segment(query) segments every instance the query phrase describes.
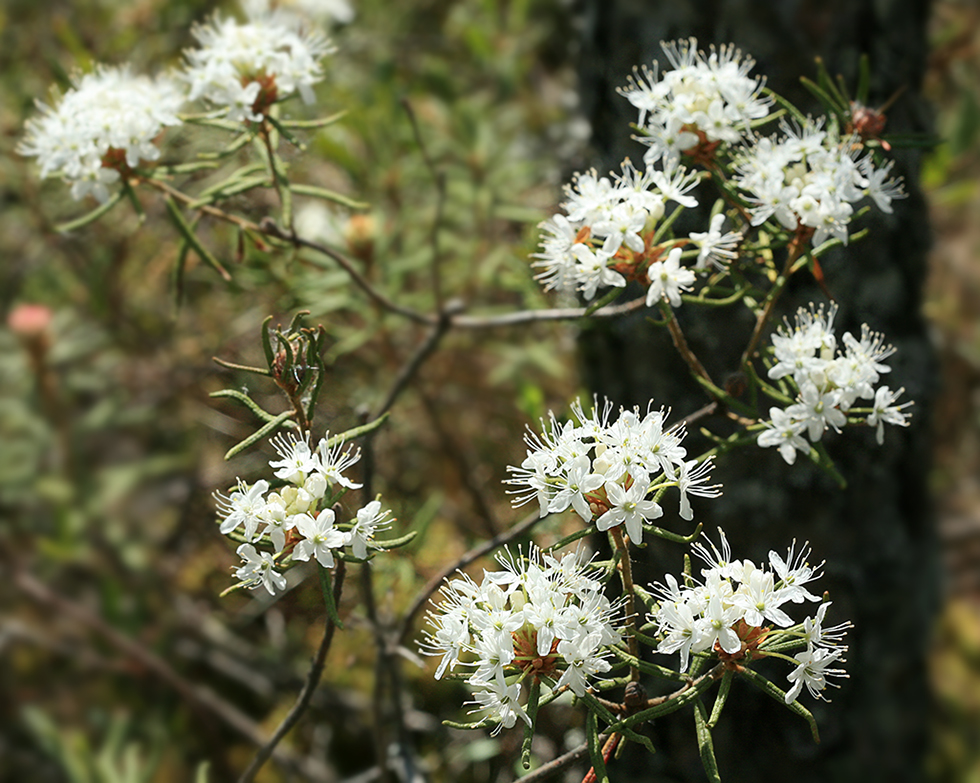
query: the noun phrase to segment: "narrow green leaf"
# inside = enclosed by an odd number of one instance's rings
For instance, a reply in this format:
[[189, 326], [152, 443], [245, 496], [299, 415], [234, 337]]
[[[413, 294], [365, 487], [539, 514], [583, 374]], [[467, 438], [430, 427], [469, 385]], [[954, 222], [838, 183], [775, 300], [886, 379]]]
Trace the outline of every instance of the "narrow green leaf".
[[843, 475], [838, 471], [823, 442], [819, 442], [812, 444], [807, 456], [819, 467], [835, 480], [841, 490], [846, 489], [847, 482]]
[[660, 223], [656, 230], [652, 240], [653, 244], [658, 244], [665, 235], [667, 231], [685, 209], [683, 206], [678, 205], [669, 216]]
[[332, 115], [322, 118], [307, 120], [293, 120], [281, 119], [277, 120], [278, 126], [282, 128], [305, 129], [313, 129], [325, 127], [335, 123], [344, 117], [348, 112], [346, 109]]
[[249, 143], [254, 136], [251, 132], [246, 132], [236, 138], [222, 149], [216, 152], [202, 153], [198, 153], [198, 157], [204, 161], [219, 160], [231, 156]]
[[287, 333], [293, 334], [302, 328], [302, 321], [304, 317], [310, 314], [310, 310], [300, 310], [295, 313], [288, 328]]
[[528, 770], [531, 766], [531, 748], [534, 736], [534, 730], [539, 703], [540, 693], [540, 680], [536, 677], [532, 677], [528, 700], [525, 710], [530, 720], [530, 724], [525, 724], [522, 744], [521, 759], [524, 769]]
[[203, 761], [197, 766], [194, 779], [195, 783], [208, 783], [210, 763], [209, 761]]
[[727, 700], [733, 677], [733, 671], [727, 668], [724, 674], [713, 706], [711, 715], [708, 721], [708, 727], [713, 728], [716, 726]]
[[417, 531], [411, 531], [405, 535], [394, 539], [382, 540], [375, 540], [372, 545], [375, 548], [386, 551], [402, 547], [411, 542], [418, 535]]
[[275, 359], [275, 354], [272, 346], [271, 337], [271, 323], [274, 317], [270, 315], [262, 322], [261, 335], [263, 348], [267, 363], [270, 369], [270, 375]]
[[805, 124], [807, 120], [806, 116], [794, 105], [785, 98], [768, 88], [763, 88], [763, 93], [774, 99], [779, 104], [785, 108], [801, 126]]
[[285, 422], [295, 415], [295, 411], [286, 411], [275, 417], [254, 433], [233, 447], [225, 454], [224, 459], [228, 460], [245, 449], [264, 438], [276, 430]]
[[291, 183], [289, 189], [296, 195], [306, 196], [336, 203], [351, 209], [360, 210], [368, 209], [371, 204], [350, 198], [334, 191], [314, 185], [295, 183]]
[[344, 626], [340, 619], [334, 599], [333, 591], [329, 571], [318, 562], [316, 564], [319, 576], [320, 583], [327, 613], [330, 619], [338, 629], [343, 630]]
[[676, 543], [689, 543], [697, 539], [701, 532], [704, 523], [699, 522], [694, 531], [690, 535], [685, 536], [665, 530], [656, 526], [650, 526], [644, 525], [644, 530], [660, 538]]
[[268, 188], [272, 184], [266, 175], [262, 175], [238, 179], [213, 187], [202, 193], [200, 197], [187, 205], [189, 209], [198, 209], [203, 206], [208, 205], [220, 200], [260, 187]]
[[452, 728], [463, 730], [475, 730], [487, 728], [498, 725], [489, 718], [485, 718], [479, 721], [468, 723], [459, 722], [448, 720], [443, 720], [442, 725]]
[[603, 756], [601, 738], [598, 731], [598, 723], [596, 713], [590, 709], [587, 714], [586, 723], [586, 727], [588, 750], [594, 773], [597, 783], [608, 783], [608, 777]]
[[226, 389], [208, 394], [213, 398], [230, 398], [242, 403], [252, 411], [257, 416], [267, 423], [275, 420], [283, 414], [273, 414], [264, 410], [247, 395], [237, 390]]
[[564, 537], [557, 542], [545, 548], [543, 551], [549, 553], [559, 550], [589, 535], [592, 531], [588, 528], [584, 528]]
[[613, 302], [621, 296], [623, 292], [623, 288], [614, 287], [610, 291], [588, 306], [583, 315], [586, 319], [597, 310]]
[[804, 87], [808, 89], [820, 102], [828, 113], [835, 114], [840, 113], [840, 108], [828, 92], [823, 89], [811, 80], [805, 77], [801, 77], [800, 80]]
[[178, 230], [198, 256], [213, 268], [227, 281], [231, 281], [231, 276], [220, 263], [202, 244], [184, 217], [179, 207], [171, 197], [167, 196], [165, 200], [166, 205], [173, 222]]
[[772, 698], [785, 706], [791, 711], [805, 719], [809, 725], [815, 742], [820, 742], [816, 721], [810, 712], [796, 701], [786, 705], [785, 692], [757, 673], [750, 669], [744, 667], [738, 672], [747, 680]]
[[123, 193], [121, 189], [115, 193], [105, 202], [95, 209], [83, 216], [74, 220], [56, 225], [54, 229], [60, 233], [66, 233], [82, 227], [97, 220], [110, 211], [123, 197]]
[[121, 182], [123, 192], [133, 207], [137, 215], [140, 225], [146, 220], [146, 214], [138, 197], [135, 191], [127, 179], [124, 177]]
[[835, 103], [835, 107], [839, 113], [842, 109], [846, 114], [848, 108], [848, 102], [845, 97], [839, 90], [835, 81], [831, 76], [822, 58], [818, 57], [816, 60], [818, 68], [818, 82], [820, 86], [831, 98]]
[[302, 151], [306, 150], [306, 145], [294, 136], [283, 122], [270, 115], [265, 116], [268, 120], [290, 144]]
[[154, 174], [160, 173], [175, 174], [192, 173], [203, 170], [212, 170], [217, 168], [220, 164], [216, 161], [202, 161], [159, 166], [154, 170]]
[[186, 267], [186, 262], [190, 247], [189, 243], [185, 239], [181, 239], [176, 260], [171, 275], [171, 280], [173, 295], [174, 316], [178, 314], [182, 304], [184, 289], [184, 275]]
[[715, 757], [710, 729], [706, 720], [704, 704], [699, 699], [695, 704], [694, 713], [696, 732], [701, 760], [708, 779], [714, 783], [721, 783], [717, 762]]
[[[606, 724], [611, 725], [618, 722], [618, 718], [615, 716], [590, 693], [587, 691], [583, 699], [596, 714], [603, 719]], [[630, 728], [624, 727], [619, 730], [623, 737], [636, 742], [644, 747], [651, 753], [656, 753], [655, 749], [650, 738], [635, 731]]]
[[352, 440], [374, 431], [384, 424], [389, 416], [388, 411], [372, 421], [333, 436], [327, 440], [326, 447], [329, 449], [342, 442]]
[[230, 369], [248, 372], [265, 376], [270, 376], [269, 370], [261, 368], [229, 362], [218, 357], [213, 357], [213, 361], [223, 367]]

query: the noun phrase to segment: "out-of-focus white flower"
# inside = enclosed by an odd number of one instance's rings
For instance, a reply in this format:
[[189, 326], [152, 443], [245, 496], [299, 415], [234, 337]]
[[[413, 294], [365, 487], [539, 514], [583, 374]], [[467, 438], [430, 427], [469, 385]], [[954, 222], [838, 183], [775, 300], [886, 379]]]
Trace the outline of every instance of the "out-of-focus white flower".
[[244, 23], [215, 15], [208, 24], [195, 26], [192, 31], [201, 46], [184, 52], [187, 63], [184, 76], [189, 85], [189, 99], [194, 100], [201, 98], [225, 110], [226, 117], [233, 121], [259, 121], [271, 105], [298, 92], [307, 104], [314, 101], [312, 86], [323, 78], [322, 59], [334, 49], [322, 31], [309, 29], [301, 20], [292, 15], [275, 12], [260, 12]]
[[165, 127], [181, 124], [176, 113], [186, 98], [176, 81], [165, 77], [154, 79], [132, 74], [128, 66], [98, 66], [95, 70], [80, 77], [76, 85], [50, 105], [38, 101], [40, 115], [27, 121], [25, 136], [18, 148], [19, 154], [38, 158], [42, 178], [59, 177], [71, 186], [71, 194], [77, 201], [90, 193], [103, 203], [110, 197], [110, 186], [120, 179], [120, 173], [138, 167], [143, 161], [156, 161], [161, 155], [155, 141]]

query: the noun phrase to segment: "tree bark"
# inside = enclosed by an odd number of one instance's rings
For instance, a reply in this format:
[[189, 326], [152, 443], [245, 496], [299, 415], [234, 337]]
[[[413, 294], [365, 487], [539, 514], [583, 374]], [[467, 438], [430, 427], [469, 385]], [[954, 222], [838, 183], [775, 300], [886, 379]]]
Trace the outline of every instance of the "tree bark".
[[[736, 556], [764, 563], [770, 548], [784, 554], [792, 540], [812, 542], [812, 562], [826, 559], [825, 576], [817, 585], [830, 591], [832, 621], [853, 620], [846, 679], [830, 705], [800, 697], [817, 718], [823, 742], [814, 744], [803, 721], [742, 682], [737, 681], [714, 737], [722, 779], [764, 781], [902, 782], [923, 780], [930, 705], [925, 656], [939, 591], [937, 544], [927, 487], [930, 460], [929, 411], [938, 375], [920, 309], [929, 240], [926, 205], [917, 184], [919, 153], [898, 149], [892, 153], [909, 195], [890, 216], [873, 209], [856, 227], [871, 226], [870, 237], [826, 258], [823, 266], [828, 288], [838, 299], [837, 333], [857, 332], [865, 321], [897, 347], [887, 382], [893, 389], [902, 386], [916, 403], [910, 428], [889, 428], [884, 447], [877, 447], [871, 430], [852, 430], [828, 438], [828, 448], [849, 485], [844, 491], [803, 458], [790, 467], [772, 450], [753, 449], [722, 460], [713, 477], [724, 484], [724, 497], [695, 503], [696, 516], [717, 541], [716, 525], [725, 528]], [[767, 75], [769, 86], [816, 115], [821, 110], [797, 82], [801, 74], [815, 79], [815, 56], [855, 86], [859, 56], [867, 51], [872, 67], [871, 105], [880, 105], [901, 87], [906, 91], [889, 112], [888, 132], [929, 131], [928, 113], [918, 91], [925, 64], [928, 0], [703, 0], [699, 2], [641, 2], [637, 0], [585, 0], [580, 73], [583, 107], [593, 127], [596, 169], [615, 170], [626, 155], [639, 161], [645, 148], [630, 139], [629, 123], [636, 121], [635, 110], [615, 92], [635, 65], [664, 59], [658, 42], [696, 35], [699, 47], [732, 42], [758, 61], [754, 73]], [[592, 389], [620, 404], [646, 406], [648, 400], [673, 407], [674, 421], [701, 407], [707, 400], [677, 358], [666, 333], [653, 330], [640, 312], [633, 320], [588, 327], [581, 342], [585, 375]], [[661, 780], [703, 780], [689, 713], [662, 720], [653, 729], [658, 755], [629, 754], [611, 767], [611, 779], [628, 779], [628, 769]], [[708, 313], [677, 310], [691, 345], [716, 380], [737, 369], [753, 320], [744, 308]], [[642, 555], [640, 584], [680, 570], [681, 551], [674, 545], [651, 544]], [[827, 298], [805, 273], [793, 281], [781, 305], [781, 316]], [[761, 671], [788, 688], [786, 662], [765, 662]], [[705, 214], [692, 216], [691, 230], [705, 230]]]

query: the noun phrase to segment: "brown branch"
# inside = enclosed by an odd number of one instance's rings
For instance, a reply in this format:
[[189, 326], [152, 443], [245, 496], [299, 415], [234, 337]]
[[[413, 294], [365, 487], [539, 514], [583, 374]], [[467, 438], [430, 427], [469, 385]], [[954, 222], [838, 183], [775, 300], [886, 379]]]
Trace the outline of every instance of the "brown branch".
[[692, 373], [704, 379], [714, 385], [710, 376], [699, 360], [691, 350], [688, 344], [674, 312], [668, 305], [664, 305], [667, 317], [667, 326], [675, 346]]
[[[588, 742], [583, 744], [543, 765], [527, 775], [517, 779], [519, 783], [540, 783], [555, 774], [574, 763], [588, 756]], [[604, 740], [609, 736], [603, 733], [599, 739]]]
[[[584, 317], [588, 307], [568, 308], [517, 311], [494, 316], [473, 316], [459, 315], [451, 318], [451, 325], [456, 328], [473, 329], [482, 329], [520, 325], [538, 322], [572, 320]], [[645, 296], [621, 304], [605, 306], [594, 311], [590, 317], [595, 318], [610, 318], [622, 316], [646, 306]]]
[[[627, 545], [620, 526], [611, 527], [609, 532], [612, 536], [621, 556], [619, 565], [621, 579], [626, 600], [626, 607], [627, 621], [629, 625], [628, 645], [630, 654], [639, 661], [640, 655], [639, 647], [636, 635], [636, 618], [634, 588], [631, 570], [631, 560]], [[631, 681], [635, 682], [639, 681], [639, 671], [637, 667], [630, 664]]]
[[741, 358], [739, 367], [744, 367], [750, 362], [765, 328], [772, 315], [776, 304], [792, 273], [794, 264], [802, 252], [804, 243], [812, 236], [812, 230], [801, 226], [797, 233], [788, 245], [786, 262], [782, 271], [769, 293], [762, 310], [759, 314], [748, 344]]
[[[239, 779], [239, 783], [250, 783], [263, 765], [273, 754], [278, 744], [296, 724], [308, 707], [314, 692], [319, 683], [336, 628], [335, 622], [326, 614], [324, 634], [305, 681], [295, 704], [268, 741], [260, 747], [249, 766]], [[338, 560], [334, 575], [333, 593], [334, 607], [339, 605], [345, 574], [345, 561]]]

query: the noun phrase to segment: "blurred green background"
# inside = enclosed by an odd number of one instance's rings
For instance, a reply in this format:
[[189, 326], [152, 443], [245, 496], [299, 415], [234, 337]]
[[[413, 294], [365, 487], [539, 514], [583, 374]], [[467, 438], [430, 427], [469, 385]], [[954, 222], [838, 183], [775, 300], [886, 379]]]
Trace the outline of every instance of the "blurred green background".
[[[222, 454], [256, 427], [246, 411], [208, 397], [213, 390], [243, 387], [276, 406], [271, 388], [218, 367], [210, 358], [259, 363], [258, 327], [268, 313], [285, 324], [301, 308], [328, 331], [328, 377], [316, 429], [337, 431], [357, 423], [359, 412], [377, 405], [425, 332], [398, 318], [373, 311], [340, 270], [314, 257], [239, 250], [232, 232], [205, 223], [203, 239], [232, 269], [234, 281], [226, 285], [205, 265], [190, 266], [182, 309], [174, 315], [170, 275], [179, 247], [160, 202], [147, 198], [144, 225], [122, 204], [105, 220], [66, 236], [53, 226], [84, 211], [58, 182], [39, 182], [35, 164], [13, 152], [34, 103], [78, 67], [130, 61], [141, 72], [174, 65], [193, 40], [189, 28], [218, 6], [194, 0], [8, 0], [0, 10], [0, 321], [0, 693], [0, 780], [183, 782], [207, 760], [212, 780], [233, 780], [254, 752], [248, 734], [269, 734], [294, 700], [323, 623], [318, 586], [301, 583], [274, 604], [258, 594], [219, 597], [238, 558], [216, 528], [211, 491], [261, 476], [269, 450], [254, 448], [226, 465]], [[369, 278], [408, 306], [431, 310], [429, 272], [434, 251], [441, 256], [447, 291], [481, 313], [547, 306], [527, 267], [538, 221], [554, 212], [567, 173], [588, 166], [587, 127], [575, 112], [575, 13], [561, 1], [363, 0], [353, 21], [332, 31], [339, 51], [329, 59], [315, 111], [349, 111], [343, 122], [308, 137], [310, 153], [291, 157], [297, 176], [370, 203], [363, 213], [297, 203], [301, 231], [347, 248]], [[923, 169], [935, 234], [927, 305], [943, 367], [943, 397], [936, 403], [934, 484], [947, 560], [947, 605], [933, 633], [934, 741], [929, 766], [934, 781], [980, 781], [980, 40], [980, 11], [973, 2], [934, 2], [927, 90], [943, 140]], [[395, 531], [419, 530], [413, 545], [375, 568], [381, 617], [397, 617], [428, 578], [472, 545], [517, 520], [500, 483], [507, 464], [521, 460], [523, 425], [580, 393], [574, 325], [535, 325], [476, 334], [454, 332], [430, 360], [377, 441], [377, 485], [398, 518]], [[338, 636], [312, 710], [286, 742], [295, 756], [322, 760], [317, 773], [342, 779], [366, 771], [372, 754], [374, 653], [354, 582], [341, 609], [349, 629]], [[506, 732], [494, 739], [444, 731], [437, 720], [458, 716], [463, 690], [407, 663], [405, 721], [434, 780], [506, 780], [495, 757], [520, 741]], [[553, 716], [534, 752], [546, 759], [579, 740]], [[44, 305], [51, 321], [33, 332], [10, 329], [7, 317], [24, 304]], [[427, 152], [447, 185], [441, 216], [437, 185], [415, 138], [403, 100], [413, 108]], [[232, 205], [257, 221], [276, 204], [272, 194]], [[259, 780], [288, 780], [288, 772], [270, 763]], [[171, 142], [174, 155], [192, 140], [184, 131]]]

